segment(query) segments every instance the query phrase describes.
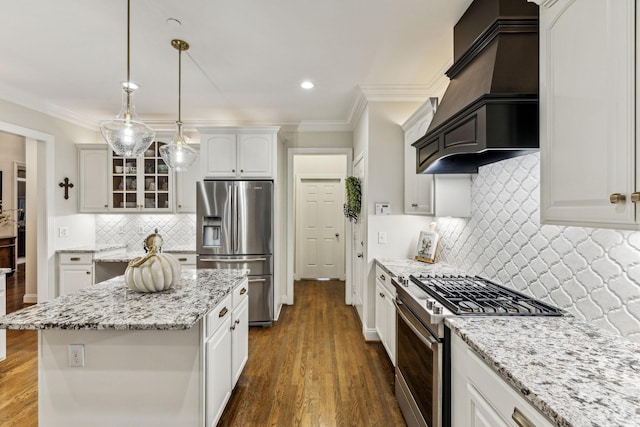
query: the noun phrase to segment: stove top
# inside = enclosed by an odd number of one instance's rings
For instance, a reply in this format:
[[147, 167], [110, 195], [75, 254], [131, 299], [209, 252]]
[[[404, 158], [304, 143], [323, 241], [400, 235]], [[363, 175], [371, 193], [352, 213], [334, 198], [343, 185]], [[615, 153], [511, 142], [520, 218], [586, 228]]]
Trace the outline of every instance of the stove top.
[[418, 276], [410, 276], [411, 281], [453, 313], [457, 315], [482, 315], [525, 316], [560, 316], [564, 315], [562, 310], [514, 290], [502, 286], [480, 277], [449, 275], [422, 275]]

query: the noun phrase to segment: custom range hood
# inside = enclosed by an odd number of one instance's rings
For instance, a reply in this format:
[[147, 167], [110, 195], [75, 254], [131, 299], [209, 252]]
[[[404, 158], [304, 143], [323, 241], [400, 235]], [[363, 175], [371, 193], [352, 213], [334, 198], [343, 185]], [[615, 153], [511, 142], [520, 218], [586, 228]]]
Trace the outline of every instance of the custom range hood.
[[539, 146], [538, 117], [538, 6], [525, 0], [474, 0], [454, 28], [454, 64], [445, 73], [451, 80], [426, 134], [413, 144], [416, 149], [417, 173], [477, 173], [479, 166], [537, 150]]

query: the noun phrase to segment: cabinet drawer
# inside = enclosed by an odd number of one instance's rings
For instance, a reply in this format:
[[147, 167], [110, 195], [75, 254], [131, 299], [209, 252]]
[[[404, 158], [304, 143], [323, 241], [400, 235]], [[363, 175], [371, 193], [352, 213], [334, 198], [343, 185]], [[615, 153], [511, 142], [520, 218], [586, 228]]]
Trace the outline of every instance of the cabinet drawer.
[[208, 337], [212, 335], [223, 322], [231, 317], [232, 303], [232, 295], [227, 295], [218, 305], [205, 316], [205, 335]]
[[93, 254], [89, 253], [59, 253], [59, 260], [60, 264], [92, 264], [93, 260]]
[[233, 294], [233, 308], [236, 308], [244, 299], [248, 297], [248, 291], [249, 287], [247, 278], [241, 284], [234, 289]]
[[391, 281], [392, 276], [383, 269], [378, 265], [376, 265], [376, 280], [381, 284], [391, 293], [395, 296], [395, 290], [393, 285]]
[[175, 253], [167, 252], [169, 253], [176, 257], [176, 258], [180, 263], [181, 265], [186, 266], [192, 266], [194, 269], [197, 261], [196, 254]]

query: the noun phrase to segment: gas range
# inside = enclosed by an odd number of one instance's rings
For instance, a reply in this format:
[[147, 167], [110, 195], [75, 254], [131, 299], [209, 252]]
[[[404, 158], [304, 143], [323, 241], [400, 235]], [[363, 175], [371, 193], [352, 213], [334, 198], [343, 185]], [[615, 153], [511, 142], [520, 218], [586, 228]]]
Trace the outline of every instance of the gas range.
[[[559, 309], [529, 296], [477, 276], [457, 275], [420, 275], [418, 276], [410, 276], [410, 280], [453, 314], [458, 315], [473, 315], [530, 316], [560, 316], [564, 313]], [[436, 315], [440, 310], [437, 303], [431, 303]], [[430, 303], [426, 301], [427, 309]]]

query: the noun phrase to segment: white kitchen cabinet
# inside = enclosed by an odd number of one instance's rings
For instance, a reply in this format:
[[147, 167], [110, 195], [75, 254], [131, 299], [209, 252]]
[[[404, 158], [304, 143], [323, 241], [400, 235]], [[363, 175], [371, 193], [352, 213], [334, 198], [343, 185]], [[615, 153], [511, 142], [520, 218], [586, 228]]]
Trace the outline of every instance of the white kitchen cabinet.
[[248, 312], [248, 294], [245, 286], [244, 297], [233, 310], [231, 319], [232, 323], [231, 329], [232, 333], [232, 389], [236, 385], [245, 366], [248, 359], [248, 323], [249, 319]]
[[175, 193], [176, 203], [176, 213], [196, 213], [196, 182], [201, 181], [203, 178], [200, 158], [199, 147], [192, 147], [198, 151], [198, 156], [194, 162], [188, 170], [181, 172], [176, 172], [176, 189]]
[[[457, 334], [451, 333], [451, 409], [453, 426], [506, 427], [516, 427], [520, 425], [529, 425], [537, 427], [552, 427], [553, 423], [534, 407], [515, 389], [507, 383], [484, 362], [477, 355]], [[515, 422], [514, 417], [528, 420], [529, 424]]]
[[191, 269], [190, 268], [195, 269], [197, 264], [197, 254], [192, 254], [181, 252], [175, 252], [167, 251], [167, 253], [171, 254], [176, 257], [176, 258], [183, 268]]
[[109, 207], [111, 212], [140, 212], [140, 211], [157, 213], [164, 212], [173, 212], [174, 208], [173, 195], [173, 174], [160, 156], [159, 149], [167, 142], [155, 141], [142, 156], [129, 158], [118, 156], [110, 150], [109, 159], [109, 190], [110, 200]]
[[253, 178], [260, 179], [273, 178], [275, 173], [276, 141], [278, 127], [269, 127], [251, 128], [234, 127], [230, 128], [198, 128], [201, 135], [201, 164], [203, 177], [212, 179], [235, 178], [249, 179]]
[[94, 272], [93, 255], [90, 253], [59, 252], [58, 257], [58, 267], [59, 271], [58, 280], [59, 288], [58, 296], [65, 295], [86, 287], [93, 285], [94, 281]]
[[[4, 316], [6, 313], [6, 274], [1, 272], [0, 273], [0, 316]], [[0, 362], [6, 358], [6, 330], [3, 328], [0, 332]]]
[[426, 133], [436, 110], [437, 98], [431, 98], [412, 115], [403, 125], [404, 135], [404, 214], [437, 216], [466, 217], [471, 217], [471, 176], [467, 174], [445, 174], [437, 175], [416, 173], [416, 148], [411, 145]]
[[108, 209], [109, 198], [108, 181], [108, 150], [106, 145], [78, 145], [79, 174], [79, 196], [78, 200], [80, 212], [90, 213], [95, 212], [106, 212]]
[[224, 314], [225, 319], [221, 324], [217, 330], [213, 332], [211, 336], [207, 338], [205, 345], [205, 358], [206, 362], [205, 373], [206, 427], [215, 427], [222, 414], [231, 394], [232, 388], [232, 368], [231, 349], [232, 343], [231, 338], [231, 315], [229, 311]]
[[376, 288], [375, 311], [375, 327], [381, 342], [394, 366], [396, 362], [395, 358], [396, 336], [396, 313], [393, 301], [395, 298], [395, 289], [391, 281], [391, 276], [378, 266], [376, 266]]
[[536, 0], [540, 7], [540, 103], [541, 223], [551, 224], [634, 229], [640, 228], [640, 217], [636, 202], [640, 201], [640, 184], [638, 139], [636, 133], [639, 123], [635, 112], [637, 71], [635, 66], [637, 49], [635, 32], [636, 10], [635, 0], [560, 0], [556, 1]]

